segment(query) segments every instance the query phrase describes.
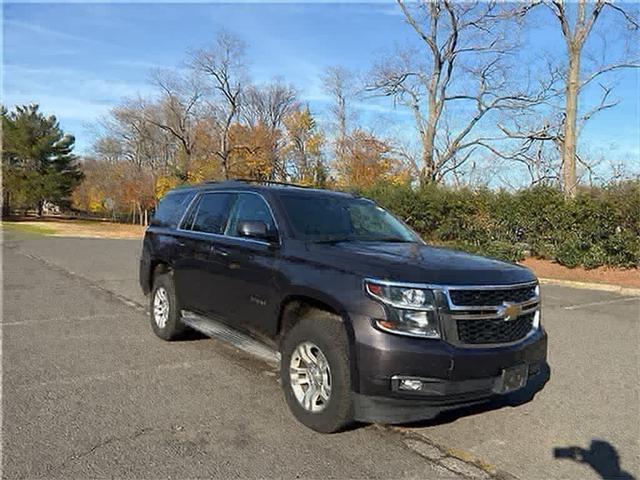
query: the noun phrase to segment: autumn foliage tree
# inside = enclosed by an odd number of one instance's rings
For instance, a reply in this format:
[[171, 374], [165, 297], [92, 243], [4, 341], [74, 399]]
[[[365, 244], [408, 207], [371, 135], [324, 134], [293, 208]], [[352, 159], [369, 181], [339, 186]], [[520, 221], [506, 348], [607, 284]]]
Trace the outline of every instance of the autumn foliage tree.
[[251, 178], [265, 180], [272, 178], [275, 165], [272, 159], [272, 149], [281, 132], [270, 128], [262, 122], [252, 126], [234, 124], [231, 128], [229, 134], [230, 153], [227, 162], [228, 178]]
[[338, 181], [340, 185], [364, 189], [381, 182], [403, 182], [408, 180], [408, 176], [400, 161], [393, 156], [393, 149], [388, 143], [365, 131], [357, 129], [346, 137], [343, 161], [337, 164]]
[[323, 148], [325, 139], [308, 107], [291, 112], [284, 121], [287, 141], [284, 154], [287, 162], [287, 171], [291, 180], [300, 184], [321, 186], [325, 184], [328, 175], [323, 159]]
[[[143, 223], [146, 210], [147, 212], [155, 206], [156, 198], [155, 184], [153, 174], [149, 169], [139, 167], [128, 162], [108, 162], [87, 157], [82, 164], [82, 170], [84, 174], [84, 180], [75, 190], [72, 197], [74, 206], [83, 211], [106, 216], [120, 216], [124, 213], [128, 214], [137, 223]], [[176, 186], [171, 184], [170, 188]]]

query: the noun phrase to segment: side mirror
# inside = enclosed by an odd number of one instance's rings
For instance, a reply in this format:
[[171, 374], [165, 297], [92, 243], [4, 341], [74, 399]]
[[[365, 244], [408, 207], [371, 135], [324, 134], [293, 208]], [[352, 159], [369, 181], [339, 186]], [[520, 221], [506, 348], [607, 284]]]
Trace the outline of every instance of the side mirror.
[[264, 222], [260, 221], [243, 221], [238, 223], [237, 230], [238, 235], [242, 237], [270, 241], [274, 240], [274, 236], [268, 232], [267, 226]]

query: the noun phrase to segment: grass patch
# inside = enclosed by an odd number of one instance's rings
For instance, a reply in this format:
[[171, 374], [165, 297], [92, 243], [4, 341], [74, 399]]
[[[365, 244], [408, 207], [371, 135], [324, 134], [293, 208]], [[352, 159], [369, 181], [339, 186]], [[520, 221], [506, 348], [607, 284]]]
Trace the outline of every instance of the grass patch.
[[17, 222], [2, 222], [1, 225], [3, 230], [11, 231], [41, 235], [52, 235], [56, 233], [55, 229], [38, 225], [34, 225]]

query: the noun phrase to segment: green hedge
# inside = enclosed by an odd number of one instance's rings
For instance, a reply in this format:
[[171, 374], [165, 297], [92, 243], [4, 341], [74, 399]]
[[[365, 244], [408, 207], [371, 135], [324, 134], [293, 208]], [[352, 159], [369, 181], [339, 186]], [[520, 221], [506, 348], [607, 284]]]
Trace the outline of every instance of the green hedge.
[[581, 190], [575, 199], [566, 202], [560, 191], [552, 187], [538, 186], [512, 193], [506, 191], [455, 189], [432, 185], [417, 189], [409, 186], [378, 185], [360, 193], [375, 200], [401, 217], [428, 241], [511, 261], [521, 260], [527, 255], [554, 260], [569, 267], [593, 268], [604, 265], [629, 268], [640, 266], [640, 181], [634, 180], [607, 187]]

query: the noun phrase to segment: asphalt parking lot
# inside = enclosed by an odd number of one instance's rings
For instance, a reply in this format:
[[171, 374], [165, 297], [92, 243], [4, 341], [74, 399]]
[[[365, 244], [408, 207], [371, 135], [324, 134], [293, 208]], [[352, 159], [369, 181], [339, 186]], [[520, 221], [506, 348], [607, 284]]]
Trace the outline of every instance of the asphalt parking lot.
[[[543, 287], [543, 321], [550, 337], [551, 381], [531, 402], [516, 407], [493, 405], [486, 409], [458, 412], [424, 424], [394, 429], [364, 426], [336, 435], [319, 435], [297, 424], [287, 409], [271, 367], [218, 341], [199, 338], [168, 344], [152, 336], [143, 311], [145, 302], [137, 283], [138, 241], [42, 237], [11, 233], [4, 238], [2, 344], [3, 380], [3, 478], [169, 478], [224, 477], [457, 478], [455, 471], [480, 478], [486, 474], [470, 465], [475, 462], [505, 478], [631, 478], [640, 476], [640, 298], [547, 285]], [[570, 447], [584, 448], [583, 462], [555, 456], [554, 450]]]

